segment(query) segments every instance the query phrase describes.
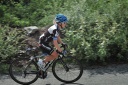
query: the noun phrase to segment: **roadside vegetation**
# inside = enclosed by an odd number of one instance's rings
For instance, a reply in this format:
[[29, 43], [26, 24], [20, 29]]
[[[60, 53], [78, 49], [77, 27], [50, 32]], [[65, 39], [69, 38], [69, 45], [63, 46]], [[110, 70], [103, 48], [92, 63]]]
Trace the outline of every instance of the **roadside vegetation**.
[[11, 57], [18, 52], [21, 47], [21, 43], [22, 39], [26, 36], [23, 30], [24, 27], [28, 26], [32, 26], [32, 25], [40, 27], [51, 25], [54, 18], [55, 14], [60, 13], [66, 14], [69, 19], [69, 21], [66, 29], [65, 30], [66, 32], [64, 40], [68, 44], [70, 51], [71, 54], [79, 58], [84, 62], [89, 63], [100, 63], [105, 64], [111, 62], [127, 62], [128, 52], [128, 4], [127, 6], [128, 2], [127, 0], [1, 0], [0, 3], [0, 61], [8, 59], [11, 55]]

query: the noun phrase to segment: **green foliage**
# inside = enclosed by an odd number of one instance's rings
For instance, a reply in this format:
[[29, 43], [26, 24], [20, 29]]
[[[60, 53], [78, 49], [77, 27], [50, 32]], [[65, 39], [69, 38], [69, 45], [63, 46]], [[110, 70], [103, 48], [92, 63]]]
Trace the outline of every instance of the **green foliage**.
[[95, 61], [102, 61], [102, 62], [112, 58], [115, 57], [114, 59], [118, 59], [117, 60], [121, 58], [125, 60], [127, 59], [126, 56], [127, 56], [128, 46], [127, 35], [128, 37], [128, 26], [127, 22], [128, 16], [127, 18], [128, 13], [128, 9], [127, 11], [128, 6], [125, 4], [128, 4], [128, 2], [124, 1], [116, 0], [109, 1], [97, 0], [96, 1], [92, 0], [86, 0], [84, 1], [80, 1], [79, 4], [73, 5], [70, 12], [69, 12], [71, 19], [70, 17], [69, 27], [70, 31], [67, 31], [67, 35], [69, 39], [66, 41], [70, 43], [70, 48], [72, 48], [71, 53], [74, 53], [72, 54], [78, 56], [82, 56], [79, 58], [85, 59], [88, 61], [92, 60]]
[[23, 32], [17, 29], [11, 28], [10, 28], [6, 26], [7, 27], [0, 27], [0, 56], [1, 60], [4, 59], [5, 59], [17, 53], [17, 51], [18, 53], [21, 45], [21, 40], [24, 36], [23, 37]]
[[0, 73], [2, 73], [7, 74], [8, 72], [9, 65], [7, 64], [0, 64]]
[[[32, 25], [37, 25], [42, 26], [50, 24], [52, 24], [52, 20], [54, 19], [55, 14], [62, 12], [62, 10], [67, 10], [68, 7], [68, 10], [70, 6], [72, 2], [73, 2], [75, 1], [61, 0], [10, 0], [7, 2], [4, 0], [2, 2], [1, 0], [0, 7], [0, 11], [2, 11], [1, 14], [2, 12], [0, 19], [2, 25], [8, 24], [9, 26], [14, 27], [22, 27]], [[67, 3], [70, 2], [71, 2], [71, 3]], [[74, 0], [76, 1], [78, 0]]]
[[[126, 60], [128, 55], [128, 4], [127, 6], [128, 2], [127, 0], [10, 0], [7, 2], [4, 1], [0, 3], [0, 21], [2, 26], [4, 25], [8, 25], [12, 27], [22, 27], [32, 25], [43, 26], [47, 25], [52, 24], [52, 20], [54, 19], [55, 14], [60, 13], [66, 14], [69, 19], [68, 25], [66, 30], [66, 34], [67, 38], [63, 40], [66, 41], [69, 45], [69, 47], [71, 50], [72, 55], [79, 57], [80, 59], [84, 59], [89, 62], [90, 61], [95, 61], [106, 62], [110, 60]], [[15, 46], [8, 46], [12, 49], [16, 51]], [[2, 41], [3, 37], [3, 36], [0, 37], [1, 41], [4, 46], [4, 41]], [[8, 39], [10, 39], [14, 36], [12, 36]], [[10, 32], [14, 35], [15, 33]], [[5, 51], [5, 47], [1, 47], [4, 48]], [[10, 55], [9, 52], [8, 55]]]

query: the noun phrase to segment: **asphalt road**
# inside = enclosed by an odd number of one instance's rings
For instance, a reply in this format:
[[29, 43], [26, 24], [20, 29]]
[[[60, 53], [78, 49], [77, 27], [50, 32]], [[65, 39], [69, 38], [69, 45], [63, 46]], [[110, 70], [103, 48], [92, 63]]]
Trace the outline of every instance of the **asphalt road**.
[[[83, 75], [80, 80], [79, 80], [72, 84], [65, 84], [61, 82], [54, 78], [53, 74], [49, 72], [48, 75], [48, 77], [47, 78], [43, 80], [44, 79], [39, 79], [34, 83], [31, 85], [128, 85], [128, 64], [115, 65], [113, 64], [114, 65], [104, 66], [105, 67], [99, 66], [92, 66], [85, 69]], [[12, 80], [8, 74], [3, 74], [5, 75], [0, 75], [0, 85], [20, 85], [18, 84], [14, 81]]]

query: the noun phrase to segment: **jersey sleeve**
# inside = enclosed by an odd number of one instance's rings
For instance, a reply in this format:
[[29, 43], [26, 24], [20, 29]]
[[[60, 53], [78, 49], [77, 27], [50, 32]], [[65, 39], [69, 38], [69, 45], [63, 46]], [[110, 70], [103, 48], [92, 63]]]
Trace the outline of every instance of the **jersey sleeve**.
[[58, 33], [56, 25], [51, 26], [48, 30], [48, 31], [53, 39], [53, 40], [57, 40], [57, 38], [59, 35], [59, 33]]
[[57, 40], [57, 38], [59, 35], [57, 31], [58, 30], [53, 30], [53, 40]]

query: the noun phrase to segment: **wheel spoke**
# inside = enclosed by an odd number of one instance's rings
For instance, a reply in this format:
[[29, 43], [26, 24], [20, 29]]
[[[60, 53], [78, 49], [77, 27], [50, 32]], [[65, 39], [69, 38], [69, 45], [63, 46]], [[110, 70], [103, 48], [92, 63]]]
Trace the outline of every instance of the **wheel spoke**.
[[[83, 71], [83, 69], [79, 61], [76, 59], [72, 57], [65, 57], [67, 58], [63, 58], [63, 60], [57, 60], [53, 66], [53, 73], [55, 77], [59, 80], [63, 82], [69, 83], [77, 81], [82, 75]], [[68, 67], [69, 70], [67, 70]]]
[[36, 79], [37, 81], [38, 75], [37, 73], [38, 71], [37, 65], [32, 61], [29, 65], [28, 61], [29, 63], [29, 59], [27, 58], [22, 58], [14, 60], [10, 66], [9, 71], [10, 75], [14, 81], [18, 82], [16, 83], [25, 84], [29, 84], [35, 81]]

